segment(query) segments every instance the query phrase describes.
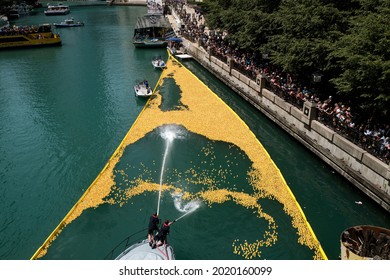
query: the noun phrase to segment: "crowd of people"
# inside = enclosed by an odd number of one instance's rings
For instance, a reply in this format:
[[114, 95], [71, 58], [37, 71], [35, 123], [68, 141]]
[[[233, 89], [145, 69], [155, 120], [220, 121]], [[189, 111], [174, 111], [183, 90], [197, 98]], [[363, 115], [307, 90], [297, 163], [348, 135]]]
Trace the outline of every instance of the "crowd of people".
[[240, 50], [228, 41], [224, 40], [227, 34], [223, 32], [215, 30], [209, 30], [206, 25], [204, 17], [201, 10], [196, 7], [189, 9], [185, 0], [171, 0], [171, 4], [182, 22], [182, 26], [179, 31], [180, 35], [193, 42], [198, 44], [208, 52], [226, 63], [229, 58], [233, 63], [233, 68], [250, 78], [254, 80], [260, 74], [266, 78], [266, 87], [285, 100], [302, 109], [305, 101], [310, 101], [317, 104], [318, 112], [318, 120], [336, 131], [354, 143], [368, 151], [386, 163], [390, 163], [390, 123], [385, 123], [379, 124], [373, 123], [372, 119], [368, 120], [364, 120], [360, 119], [358, 114], [352, 112], [352, 108], [347, 104], [343, 104], [335, 100], [331, 96], [323, 98], [315, 88], [315, 83], [311, 83], [305, 84], [291, 74], [283, 71], [276, 66], [271, 64], [263, 55], [246, 50]]
[[38, 31], [38, 26], [6, 26], [2, 28], [0, 28], [0, 36], [4, 36], [19, 35], [25, 35], [35, 33], [39, 32]]

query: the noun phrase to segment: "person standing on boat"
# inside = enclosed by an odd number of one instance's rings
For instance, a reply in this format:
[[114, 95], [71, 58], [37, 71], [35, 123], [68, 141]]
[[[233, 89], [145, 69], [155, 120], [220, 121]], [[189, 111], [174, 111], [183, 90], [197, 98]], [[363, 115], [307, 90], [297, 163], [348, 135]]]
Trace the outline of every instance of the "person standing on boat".
[[151, 247], [154, 242], [154, 232], [158, 230], [158, 225], [160, 221], [159, 220], [158, 215], [159, 214], [155, 213], [150, 217], [150, 219], [148, 227], [148, 240]]
[[161, 227], [158, 233], [155, 238], [156, 242], [154, 243], [152, 247], [153, 249], [160, 246], [164, 244], [166, 244], [167, 236], [169, 233], [170, 229], [170, 225], [176, 221], [177, 220], [172, 221], [166, 220], [162, 226]]

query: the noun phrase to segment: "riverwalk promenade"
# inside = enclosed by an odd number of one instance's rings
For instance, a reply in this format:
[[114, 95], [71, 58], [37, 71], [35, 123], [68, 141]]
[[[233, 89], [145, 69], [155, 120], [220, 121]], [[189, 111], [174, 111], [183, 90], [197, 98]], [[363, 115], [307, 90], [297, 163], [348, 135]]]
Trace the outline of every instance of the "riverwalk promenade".
[[[198, 62], [222, 81], [231, 87], [234, 91], [277, 124], [297, 140], [359, 189], [388, 211], [390, 211], [390, 165], [382, 161], [367, 151], [353, 143], [331, 128], [319, 121], [317, 117], [319, 112], [314, 102], [306, 101], [300, 109], [288, 102], [267, 87], [265, 77], [260, 74], [252, 79], [234, 67], [233, 59], [224, 60], [217, 56], [209, 49], [202, 48], [202, 40], [181, 35], [179, 31], [186, 19], [180, 17], [184, 9], [187, 17], [196, 17], [196, 12], [193, 6], [184, 5], [176, 10], [175, 6], [171, 6], [171, 13], [168, 17], [177, 35], [183, 39], [183, 44], [188, 52]], [[204, 18], [197, 23], [204, 25]], [[206, 26], [205, 31], [209, 32]]]
[[112, 0], [108, 3], [111, 5], [121, 5], [138, 6], [146, 6], [146, 0]]

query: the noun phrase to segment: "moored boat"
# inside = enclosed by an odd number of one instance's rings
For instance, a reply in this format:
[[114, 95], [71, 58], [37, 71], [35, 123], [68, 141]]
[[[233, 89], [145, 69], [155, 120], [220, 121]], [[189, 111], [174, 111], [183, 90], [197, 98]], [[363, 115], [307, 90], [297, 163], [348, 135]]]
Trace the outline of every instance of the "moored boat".
[[61, 39], [59, 35], [53, 33], [51, 29], [51, 25], [47, 24], [44, 24], [37, 27], [33, 26], [21, 27], [7, 27], [0, 29], [0, 49], [16, 48], [29, 47], [33, 47], [52, 46], [61, 45]]
[[32, 7], [31, 5], [27, 5], [25, 2], [21, 2], [23, 3], [13, 5], [7, 14], [8, 20], [12, 20], [19, 19], [20, 17], [28, 15], [32, 11]]
[[54, 23], [53, 25], [56, 27], [62, 28], [67, 27], [79, 27], [84, 26], [84, 23], [80, 21], [76, 21], [72, 18], [68, 18], [70, 19], [66, 19], [60, 23]]
[[137, 47], [142, 48], [146, 48], [167, 47], [168, 43], [167, 39], [169, 36], [173, 36], [174, 32], [168, 20], [163, 15], [159, 14], [147, 14], [142, 17], [138, 18], [136, 26], [134, 31], [133, 44]]
[[166, 47], [168, 43], [167, 39], [171, 37], [175, 36], [173, 29], [169, 21], [163, 14], [163, 8], [162, 0], [147, 0], [147, 4], [148, 12], [143, 16], [138, 18], [134, 31], [133, 42], [134, 46], [138, 48], [155, 48]]
[[58, 3], [58, 5], [48, 5], [47, 10], [44, 11], [45, 15], [49, 16], [56, 15], [65, 15], [70, 13], [70, 9], [69, 6], [65, 5], [61, 4], [63, 3]]

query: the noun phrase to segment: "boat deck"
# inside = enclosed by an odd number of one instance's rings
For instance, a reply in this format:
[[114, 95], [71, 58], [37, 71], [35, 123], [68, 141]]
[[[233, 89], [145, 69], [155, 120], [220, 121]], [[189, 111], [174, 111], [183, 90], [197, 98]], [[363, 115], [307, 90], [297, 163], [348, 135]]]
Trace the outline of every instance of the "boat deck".
[[169, 244], [152, 249], [149, 244], [147, 238], [133, 245], [128, 248], [117, 257], [116, 260], [170, 260], [175, 259], [173, 249]]

